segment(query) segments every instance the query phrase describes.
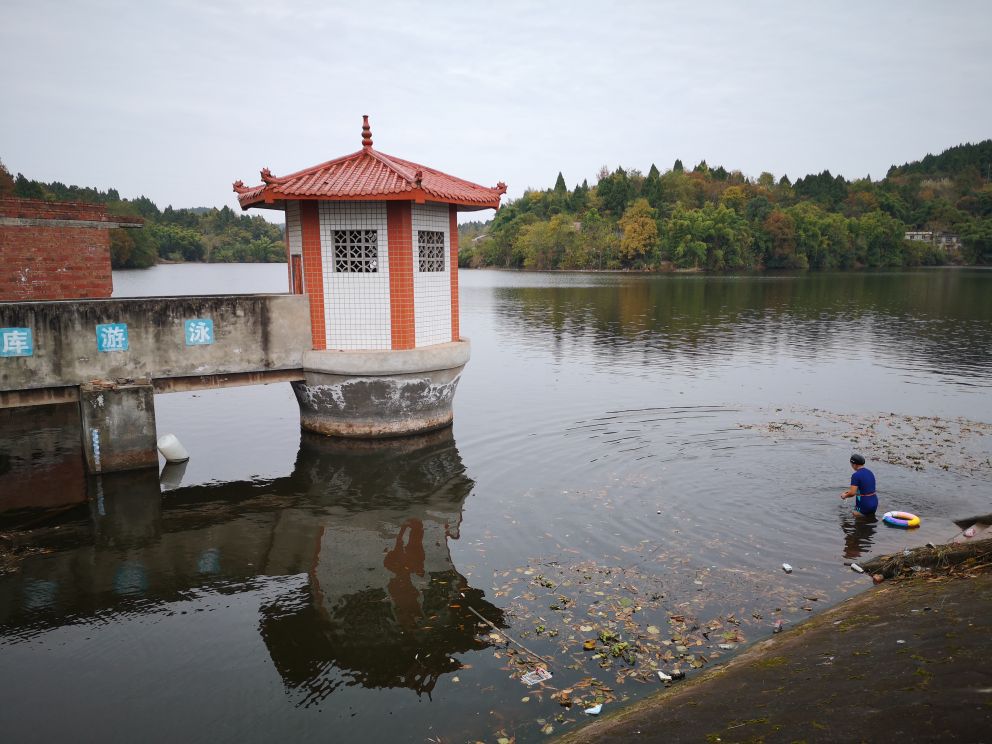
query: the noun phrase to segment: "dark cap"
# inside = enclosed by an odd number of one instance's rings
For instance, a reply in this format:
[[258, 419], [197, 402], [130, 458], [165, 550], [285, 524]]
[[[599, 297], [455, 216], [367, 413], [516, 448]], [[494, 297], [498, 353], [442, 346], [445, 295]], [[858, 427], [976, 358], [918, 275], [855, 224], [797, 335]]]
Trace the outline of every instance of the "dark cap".
[[858, 465], [864, 465], [866, 462], [865, 457], [859, 454], [855, 453], [850, 456], [850, 463]]

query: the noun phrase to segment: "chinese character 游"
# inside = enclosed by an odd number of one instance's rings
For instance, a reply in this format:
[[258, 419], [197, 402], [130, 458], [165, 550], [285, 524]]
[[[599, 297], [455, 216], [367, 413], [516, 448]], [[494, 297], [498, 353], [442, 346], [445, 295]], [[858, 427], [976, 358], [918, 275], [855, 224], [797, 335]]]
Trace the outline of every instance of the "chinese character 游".
[[98, 351], [102, 352], [123, 351], [127, 351], [129, 347], [127, 325], [122, 323], [112, 323], [108, 324], [100, 324], [96, 327]]

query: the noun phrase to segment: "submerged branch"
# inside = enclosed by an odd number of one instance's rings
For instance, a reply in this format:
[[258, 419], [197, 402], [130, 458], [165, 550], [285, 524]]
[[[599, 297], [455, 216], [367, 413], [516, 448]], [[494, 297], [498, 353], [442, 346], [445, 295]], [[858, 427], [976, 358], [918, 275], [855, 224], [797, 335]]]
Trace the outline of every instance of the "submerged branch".
[[470, 606], [466, 606], [468, 610], [498, 633], [519, 647], [532, 656], [550, 665], [554, 665], [553, 661], [534, 652], [512, 637], [483, 616]]

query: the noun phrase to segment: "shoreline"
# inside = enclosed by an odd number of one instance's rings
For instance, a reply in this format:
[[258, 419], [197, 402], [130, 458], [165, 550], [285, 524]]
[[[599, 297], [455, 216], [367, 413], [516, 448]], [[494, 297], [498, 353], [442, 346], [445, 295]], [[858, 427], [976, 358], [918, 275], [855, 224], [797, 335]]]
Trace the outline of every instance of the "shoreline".
[[555, 740], [559, 744], [635, 740], [652, 742], [699, 741], [727, 742], [797, 740], [827, 741], [972, 740], [992, 722], [992, 675], [984, 661], [992, 650], [992, 539], [976, 543], [974, 556], [936, 570], [913, 572], [854, 596], [797, 626], [758, 643], [726, 663], [647, 697], [611, 715], [594, 721]]
[[976, 264], [947, 264], [892, 267], [858, 267], [845, 269], [835, 268], [820, 270], [780, 268], [758, 268], [742, 270], [711, 270], [703, 268], [617, 269], [535, 269], [489, 266], [459, 266], [459, 271], [494, 271], [512, 273], [537, 274], [600, 274], [668, 276], [673, 275], [704, 276], [758, 276], [771, 275], [794, 276], [842, 274], [880, 274], [922, 271], [963, 270], [992, 271], [992, 266]]

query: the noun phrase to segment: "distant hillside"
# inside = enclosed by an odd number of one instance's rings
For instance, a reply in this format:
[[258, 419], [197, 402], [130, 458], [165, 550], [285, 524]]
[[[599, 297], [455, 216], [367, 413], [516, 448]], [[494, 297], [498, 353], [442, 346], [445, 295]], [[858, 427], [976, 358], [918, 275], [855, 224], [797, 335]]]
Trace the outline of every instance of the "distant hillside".
[[938, 155], [929, 154], [921, 160], [898, 166], [891, 166], [886, 177], [914, 174], [933, 176], [951, 177], [970, 171], [987, 181], [992, 180], [992, 138], [975, 144], [963, 144], [949, 148]]
[[[818, 270], [931, 265], [947, 263], [992, 264], [992, 139], [974, 144], [964, 144], [891, 169], [883, 180], [858, 179], [851, 181], [827, 171], [790, 180], [764, 171], [756, 178], [702, 161], [689, 170], [678, 160], [664, 173], [652, 164], [646, 175], [636, 168], [602, 168], [594, 185], [584, 181], [570, 190], [560, 171], [551, 189], [526, 191], [521, 198], [507, 202], [491, 220], [461, 225], [459, 265], [533, 269], [672, 270], [736, 271], [784, 268]], [[146, 230], [112, 231], [112, 257], [115, 267], [147, 267], [158, 261], [285, 262], [283, 227], [229, 208], [161, 209], [145, 196], [123, 200], [117, 191], [34, 181], [19, 173], [14, 178], [0, 162], [0, 194], [48, 200], [72, 200], [106, 204], [110, 212], [142, 216], [147, 222]], [[962, 241], [952, 246], [903, 239], [909, 230], [953, 233]]]
[[[584, 181], [570, 190], [561, 172], [550, 189], [526, 191], [521, 198], [506, 203], [488, 223], [467, 223], [461, 228], [460, 265], [548, 270], [559, 269], [734, 271], [772, 269], [828, 270], [946, 264], [992, 264], [992, 139], [976, 144], [953, 147], [938, 155], [890, 169], [886, 178], [849, 180], [826, 171], [792, 180], [765, 171], [756, 178], [702, 161], [689, 170], [679, 159], [665, 172], [652, 164], [646, 173], [636, 168], [602, 168], [594, 185]], [[949, 241], [906, 240], [906, 231], [949, 233], [959, 237]]]

